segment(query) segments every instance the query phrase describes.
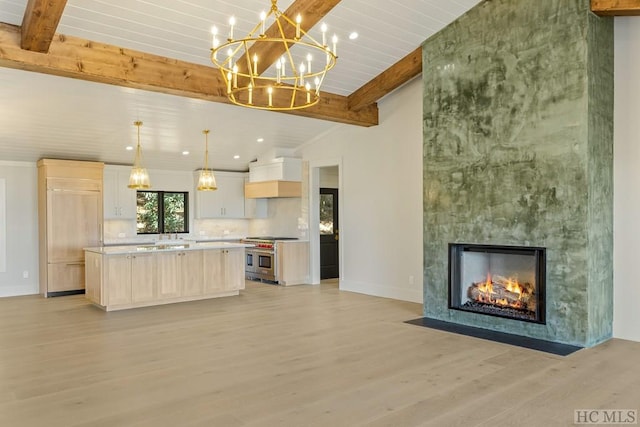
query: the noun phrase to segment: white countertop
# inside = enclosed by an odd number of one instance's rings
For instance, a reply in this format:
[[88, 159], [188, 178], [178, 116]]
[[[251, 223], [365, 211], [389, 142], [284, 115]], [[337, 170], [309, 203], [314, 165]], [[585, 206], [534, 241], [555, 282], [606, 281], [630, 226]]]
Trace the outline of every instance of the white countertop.
[[83, 249], [87, 251], [107, 255], [145, 253], [161, 252], [182, 251], [193, 250], [216, 249], [243, 248], [255, 246], [250, 244], [223, 242], [203, 242], [199, 243], [187, 242], [176, 245], [174, 240], [173, 244], [162, 244], [115, 246], [87, 247]]

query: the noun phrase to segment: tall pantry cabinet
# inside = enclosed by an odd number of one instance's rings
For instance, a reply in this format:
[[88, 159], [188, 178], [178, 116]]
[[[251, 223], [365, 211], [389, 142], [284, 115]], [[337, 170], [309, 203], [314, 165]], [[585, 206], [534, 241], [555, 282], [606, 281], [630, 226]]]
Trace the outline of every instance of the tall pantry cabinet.
[[104, 164], [100, 162], [93, 162], [49, 159], [40, 159], [38, 163], [38, 210], [39, 232], [39, 271], [40, 293], [47, 297], [64, 295], [84, 292], [84, 247], [93, 247], [102, 245], [103, 191], [103, 172]]

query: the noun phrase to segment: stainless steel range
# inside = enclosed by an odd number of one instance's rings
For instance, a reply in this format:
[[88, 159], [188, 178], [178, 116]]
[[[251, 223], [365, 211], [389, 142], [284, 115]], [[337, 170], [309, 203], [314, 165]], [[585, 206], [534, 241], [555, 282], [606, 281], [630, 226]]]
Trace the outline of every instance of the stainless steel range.
[[297, 238], [285, 237], [262, 236], [260, 237], [248, 237], [242, 240], [243, 243], [252, 244], [255, 246], [246, 248], [245, 265], [245, 277], [250, 280], [258, 280], [273, 283], [277, 283], [277, 257], [276, 242], [280, 240], [297, 240]]

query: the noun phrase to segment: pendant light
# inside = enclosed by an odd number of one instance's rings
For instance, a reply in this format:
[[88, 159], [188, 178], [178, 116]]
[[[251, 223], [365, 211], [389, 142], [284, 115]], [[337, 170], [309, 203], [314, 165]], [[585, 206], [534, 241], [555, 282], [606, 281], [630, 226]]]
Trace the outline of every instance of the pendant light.
[[205, 136], [205, 147], [204, 168], [200, 170], [200, 172], [197, 189], [199, 191], [213, 191], [217, 190], [217, 186], [215, 177], [212, 170], [208, 169], [208, 135], [210, 131], [209, 129], [201, 131]]
[[134, 163], [130, 176], [129, 181], [128, 188], [135, 189], [147, 189], [151, 188], [150, 183], [149, 176], [147, 170], [142, 166], [141, 161], [140, 130], [142, 125], [142, 121], [135, 121], [134, 124], [137, 128], [137, 145]]

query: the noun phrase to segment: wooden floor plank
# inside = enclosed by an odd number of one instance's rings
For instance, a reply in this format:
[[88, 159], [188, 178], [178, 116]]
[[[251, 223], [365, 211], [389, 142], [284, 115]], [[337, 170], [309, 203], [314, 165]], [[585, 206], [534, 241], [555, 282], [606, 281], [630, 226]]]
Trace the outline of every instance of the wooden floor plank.
[[88, 304], [82, 295], [47, 299], [36, 296], [0, 298], [0, 426], [214, 426], [236, 427], [257, 426], [506, 426], [571, 425], [574, 408], [638, 408], [640, 404], [640, 368], [636, 362], [640, 343], [616, 340], [563, 357], [402, 323], [420, 316], [421, 305], [339, 291], [336, 285], [281, 287], [249, 282], [241, 296], [106, 313]]

